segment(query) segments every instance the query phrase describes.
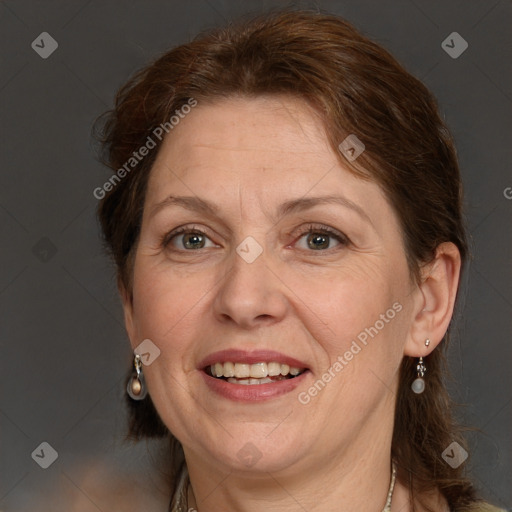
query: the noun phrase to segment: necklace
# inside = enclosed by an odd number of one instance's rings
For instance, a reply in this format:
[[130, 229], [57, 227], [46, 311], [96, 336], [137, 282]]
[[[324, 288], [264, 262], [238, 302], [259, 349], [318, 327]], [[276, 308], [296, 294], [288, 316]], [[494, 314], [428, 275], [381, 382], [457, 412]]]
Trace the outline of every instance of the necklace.
[[[177, 488], [169, 506], [169, 512], [185, 512], [189, 511], [188, 504], [187, 493], [190, 482], [188, 476], [188, 471], [186, 465], [184, 463], [179, 479]], [[394, 462], [392, 462], [392, 472], [390, 485], [385, 506], [382, 512], [391, 512], [391, 504], [396, 478], [396, 466]]]
[[396, 478], [396, 467], [394, 462], [392, 462], [392, 472], [390, 485], [385, 506], [382, 512], [391, 512], [391, 503], [395, 484]]

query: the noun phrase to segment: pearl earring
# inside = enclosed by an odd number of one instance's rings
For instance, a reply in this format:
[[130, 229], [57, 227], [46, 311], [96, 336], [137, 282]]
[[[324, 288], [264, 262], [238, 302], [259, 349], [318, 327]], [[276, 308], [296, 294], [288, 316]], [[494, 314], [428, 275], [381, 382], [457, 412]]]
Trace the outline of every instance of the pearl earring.
[[135, 373], [129, 380], [127, 386], [127, 393], [132, 399], [137, 401], [142, 400], [146, 397], [147, 393], [147, 389], [145, 385], [144, 377], [142, 373], [142, 363], [140, 355], [136, 354], [134, 358], [134, 363]]
[[[416, 364], [417, 378], [412, 382], [411, 388], [415, 394], [419, 394], [423, 393], [425, 389], [425, 382], [423, 378], [426, 371], [426, 367], [423, 361], [423, 357], [420, 357], [417, 366]], [[425, 339], [425, 346], [429, 347], [430, 343], [430, 339]]]
[[423, 378], [426, 371], [426, 368], [423, 362], [423, 357], [420, 357], [418, 363], [416, 367], [417, 373], [417, 378], [412, 382], [411, 389], [417, 394], [422, 394], [425, 389], [425, 382]]

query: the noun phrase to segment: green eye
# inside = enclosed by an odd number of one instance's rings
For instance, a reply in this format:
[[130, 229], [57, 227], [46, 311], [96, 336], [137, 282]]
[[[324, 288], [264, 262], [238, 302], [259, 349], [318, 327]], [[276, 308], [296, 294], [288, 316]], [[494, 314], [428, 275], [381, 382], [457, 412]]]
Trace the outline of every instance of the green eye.
[[334, 248], [332, 242], [334, 239], [336, 247], [340, 245], [344, 246], [348, 244], [348, 240], [346, 236], [330, 228], [324, 226], [320, 227], [310, 226], [307, 230], [302, 233], [299, 240], [305, 239], [306, 244], [300, 248], [316, 251], [321, 251]]
[[205, 239], [203, 235], [196, 233], [185, 233], [182, 237], [182, 242], [183, 246], [187, 249], [196, 249], [204, 247], [205, 243]]
[[165, 248], [171, 245], [178, 250], [185, 250], [189, 251], [201, 249], [207, 247], [208, 240], [210, 243], [209, 247], [215, 246], [204, 232], [196, 228], [194, 229], [183, 227], [172, 232], [164, 238], [162, 243]]
[[330, 236], [325, 234], [309, 234], [307, 237], [307, 243], [310, 248], [314, 250], [325, 249], [329, 248], [330, 242]]

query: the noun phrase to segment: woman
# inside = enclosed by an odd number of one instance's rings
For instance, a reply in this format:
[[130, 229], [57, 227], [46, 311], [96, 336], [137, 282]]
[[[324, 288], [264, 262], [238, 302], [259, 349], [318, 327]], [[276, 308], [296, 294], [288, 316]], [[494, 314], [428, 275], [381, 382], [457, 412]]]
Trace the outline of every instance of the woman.
[[127, 330], [134, 353], [134, 368], [127, 383], [131, 412], [130, 433], [135, 437], [169, 436], [172, 492], [169, 510], [223, 511], [228, 510], [430, 511], [497, 510], [477, 500], [471, 483], [464, 475], [465, 446], [450, 415], [451, 403], [443, 383], [443, 355], [467, 249], [461, 210], [461, 182], [453, 143], [430, 93], [384, 50], [337, 17], [306, 12], [281, 12], [204, 35], [167, 53], [130, 80], [118, 93], [114, 110], [107, 114], [103, 137], [108, 163], [116, 174], [96, 193], [101, 199], [99, 214], [106, 241], [115, 259]]

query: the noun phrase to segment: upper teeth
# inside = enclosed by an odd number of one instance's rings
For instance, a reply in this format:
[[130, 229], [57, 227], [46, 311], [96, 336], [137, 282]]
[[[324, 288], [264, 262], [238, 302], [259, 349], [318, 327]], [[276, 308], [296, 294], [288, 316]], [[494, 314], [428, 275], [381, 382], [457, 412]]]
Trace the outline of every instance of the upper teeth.
[[271, 362], [267, 363], [263, 362], [252, 364], [225, 362], [223, 363], [217, 363], [210, 366], [211, 374], [216, 377], [257, 378], [264, 378], [268, 376], [285, 376], [289, 374], [295, 376], [301, 373], [302, 369], [295, 367], [291, 367], [286, 364], [281, 364], [277, 362]]

